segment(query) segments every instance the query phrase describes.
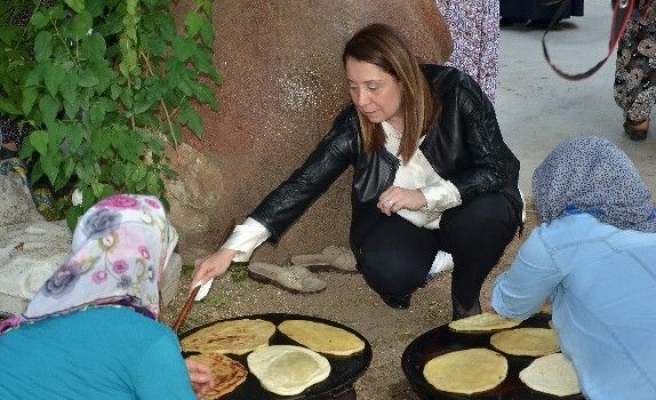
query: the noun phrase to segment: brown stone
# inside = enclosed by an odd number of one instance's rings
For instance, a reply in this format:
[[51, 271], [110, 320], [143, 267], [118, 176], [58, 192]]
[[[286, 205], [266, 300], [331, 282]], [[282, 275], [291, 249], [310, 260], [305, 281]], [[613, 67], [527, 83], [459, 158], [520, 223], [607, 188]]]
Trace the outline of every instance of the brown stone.
[[[220, 157], [224, 170], [212, 165], [212, 173], [222, 178], [223, 192], [218, 195], [219, 203], [202, 212], [209, 216], [205, 247], [208, 252], [214, 250], [220, 233], [232, 217], [241, 222], [263, 197], [298, 167], [328, 130], [337, 112], [349, 102], [341, 62], [342, 47], [355, 31], [372, 22], [383, 22], [395, 26], [406, 35], [422, 60], [439, 63], [447, 59], [451, 50], [450, 36], [433, 0], [414, 1], [350, 0], [310, 1], [215, 0], [215, 61], [224, 81], [216, 92], [222, 109], [218, 112], [202, 109], [206, 130], [203, 140], [188, 137], [188, 142], [201, 153], [211, 153]], [[330, 244], [347, 245], [350, 219], [350, 172], [346, 172], [283, 237], [276, 250], [265, 244], [254, 257], [282, 263], [292, 254], [317, 251]], [[212, 188], [200, 187], [203, 195], [216, 196]], [[181, 247], [186, 246], [185, 239], [181, 237]], [[182, 11], [189, 3], [180, 5]]]

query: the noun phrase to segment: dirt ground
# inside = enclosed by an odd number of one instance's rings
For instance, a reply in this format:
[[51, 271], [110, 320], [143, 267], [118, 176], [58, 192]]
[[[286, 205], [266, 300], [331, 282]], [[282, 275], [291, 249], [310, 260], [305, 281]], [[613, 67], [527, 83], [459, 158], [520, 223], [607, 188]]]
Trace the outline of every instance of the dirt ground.
[[[327, 288], [318, 294], [298, 295], [247, 278], [243, 267], [234, 267], [234, 270], [215, 282], [209, 295], [201, 302], [194, 305], [180, 332], [220, 319], [267, 313], [290, 313], [308, 315], [335, 321], [355, 329], [367, 338], [373, 348], [373, 357], [369, 368], [355, 385], [358, 400], [418, 400], [401, 369], [401, 356], [406, 346], [414, 339], [426, 331], [449, 322], [451, 317], [450, 284], [451, 278], [450, 273], [442, 273], [416, 292], [409, 310], [397, 310], [387, 307], [364, 282], [359, 274], [343, 274], [332, 272], [319, 272], [319, 276], [327, 282]], [[508, 267], [521, 242], [535, 225], [535, 213], [529, 210], [525, 232], [521, 238], [517, 237], [508, 247], [499, 264], [488, 277], [484, 285], [481, 297], [482, 302], [488, 299], [493, 279]], [[185, 268], [178, 293], [172, 302], [165, 309], [162, 316], [163, 322], [172, 325], [186, 299], [190, 277], [190, 268]]]

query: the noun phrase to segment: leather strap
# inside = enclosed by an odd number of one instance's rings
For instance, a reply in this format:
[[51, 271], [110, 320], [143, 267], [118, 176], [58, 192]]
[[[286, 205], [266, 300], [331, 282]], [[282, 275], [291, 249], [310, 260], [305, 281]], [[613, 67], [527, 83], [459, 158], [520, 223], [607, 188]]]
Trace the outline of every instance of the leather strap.
[[613, 17], [607, 55], [591, 68], [584, 72], [576, 74], [572, 74], [565, 72], [553, 64], [548, 53], [545, 39], [547, 35], [558, 22], [566, 9], [571, 4], [571, 0], [557, 0], [548, 2], [546, 4], [553, 4], [560, 3], [559, 7], [549, 24], [543, 35], [542, 42], [543, 53], [546, 60], [552, 70], [565, 79], [576, 81], [584, 79], [589, 77], [599, 70], [613, 53], [626, 28], [634, 9], [638, 9], [642, 13], [646, 13], [647, 8], [652, 0], [612, 0], [613, 12]]

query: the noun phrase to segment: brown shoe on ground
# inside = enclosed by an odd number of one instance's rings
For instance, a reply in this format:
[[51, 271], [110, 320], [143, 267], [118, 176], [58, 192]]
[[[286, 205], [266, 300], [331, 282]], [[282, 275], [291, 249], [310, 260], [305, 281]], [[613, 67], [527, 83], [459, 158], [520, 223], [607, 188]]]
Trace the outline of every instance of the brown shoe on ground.
[[631, 140], [636, 141], [641, 141], [646, 139], [648, 133], [649, 125], [649, 121], [647, 120], [637, 122], [633, 122], [627, 119], [623, 124], [624, 130], [626, 134]]

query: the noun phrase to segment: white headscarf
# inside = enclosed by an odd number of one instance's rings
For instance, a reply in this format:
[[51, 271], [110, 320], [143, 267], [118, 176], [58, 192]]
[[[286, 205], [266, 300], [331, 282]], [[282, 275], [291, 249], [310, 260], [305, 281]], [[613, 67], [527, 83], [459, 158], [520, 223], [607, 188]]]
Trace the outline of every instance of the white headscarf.
[[23, 323], [36, 321], [53, 316], [65, 314], [91, 306], [120, 305], [130, 307], [154, 319], [159, 318], [159, 281], [177, 242], [177, 233], [167, 220], [163, 206], [159, 200], [150, 196], [121, 194], [100, 201], [86, 212], [79, 221], [73, 235], [71, 256], [43, 285], [31, 301], [23, 315], [0, 324], [0, 332]]

